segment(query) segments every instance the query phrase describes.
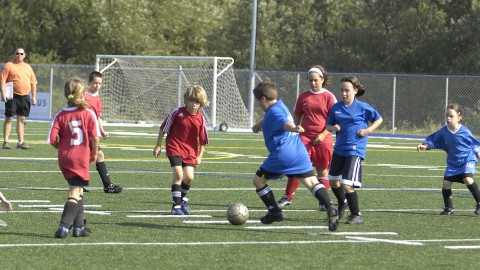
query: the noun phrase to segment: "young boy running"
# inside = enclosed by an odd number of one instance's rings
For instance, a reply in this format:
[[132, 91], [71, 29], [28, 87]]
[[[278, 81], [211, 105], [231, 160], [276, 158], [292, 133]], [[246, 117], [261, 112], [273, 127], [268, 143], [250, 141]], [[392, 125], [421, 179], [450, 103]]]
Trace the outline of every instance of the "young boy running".
[[[338, 220], [337, 209], [330, 200], [328, 193], [323, 184], [319, 183], [315, 176], [311, 162], [306, 149], [302, 142], [298, 133], [305, 131], [301, 125], [295, 126], [293, 118], [288, 109], [282, 101], [277, 98], [278, 92], [274, 84], [270, 82], [262, 82], [254, 88], [253, 93], [256, 99], [257, 104], [265, 113], [261, 128], [267, 148], [270, 153], [267, 158], [260, 167], [253, 178], [253, 182], [258, 195], [267, 207], [268, 211], [266, 215], [259, 220], [264, 224], [270, 224], [274, 222], [284, 220], [283, 214], [276, 201], [273, 193], [267, 183], [269, 180], [278, 178], [283, 175], [300, 178], [302, 182], [312, 193], [320, 203], [327, 206], [328, 227], [331, 232], [337, 230]], [[258, 132], [257, 127], [252, 130]]]
[[[94, 111], [97, 117], [100, 128], [101, 135], [105, 140], [109, 137], [108, 133], [104, 131], [103, 124], [101, 119], [102, 107], [102, 102], [99, 96], [99, 91], [102, 85], [102, 74], [96, 71], [92, 71], [89, 76], [89, 88], [85, 96], [85, 100], [90, 105], [90, 109]], [[103, 151], [99, 146], [97, 154], [96, 169], [99, 174], [103, 184], [105, 193], [119, 193], [122, 191], [122, 187], [115, 184], [111, 182], [109, 174], [107, 168], [105, 164], [105, 157]]]

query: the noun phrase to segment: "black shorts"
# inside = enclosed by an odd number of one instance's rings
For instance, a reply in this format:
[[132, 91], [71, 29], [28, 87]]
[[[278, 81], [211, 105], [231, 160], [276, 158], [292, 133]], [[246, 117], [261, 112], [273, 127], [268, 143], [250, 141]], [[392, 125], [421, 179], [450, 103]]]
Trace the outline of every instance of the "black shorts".
[[183, 162], [181, 157], [177, 156], [168, 156], [168, 158], [170, 162], [171, 167], [180, 166], [184, 167], [189, 166], [194, 167], [194, 164], [188, 164]]
[[358, 156], [341, 156], [334, 153], [332, 157], [331, 165], [329, 171], [329, 180], [340, 180], [340, 183], [357, 188], [360, 188], [362, 185], [362, 165], [361, 163], [362, 159]]
[[68, 179], [67, 180], [68, 184], [71, 186], [87, 186], [89, 185], [89, 181], [88, 180], [84, 180], [81, 178], [77, 176], [75, 176]]
[[473, 178], [473, 174], [471, 173], [461, 173], [463, 174], [453, 175], [455, 176], [444, 177], [444, 180], [452, 182], [455, 182], [464, 184], [464, 182], [463, 180], [468, 177]]
[[[271, 180], [280, 178], [284, 175], [270, 172], [260, 167], [255, 174], [259, 177], [265, 176], [263, 177], [267, 180]], [[292, 175], [285, 175], [290, 178], [292, 177], [305, 178], [316, 175], [315, 174], [313, 170], [305, 173]]]
[[9, 100], [5, 103], [5, 116], [8, 117], [12, 117], [16, 115], [22, 116], [29, 117], [31, 104], [30, 97], [31, 96], [27, 95], [23, 96], [14, 94], [13, 99]]

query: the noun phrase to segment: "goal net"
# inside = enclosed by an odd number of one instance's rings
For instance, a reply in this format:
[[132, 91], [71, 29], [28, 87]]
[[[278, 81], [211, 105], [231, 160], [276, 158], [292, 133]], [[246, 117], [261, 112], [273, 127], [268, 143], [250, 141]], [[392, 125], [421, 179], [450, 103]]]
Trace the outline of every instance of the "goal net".
[[224, 57], [131, 56], [110, 55], [96, 55], [96, 70], [102, 73], [103, 81], [101, 93], [103, 105], [102, 119], [111, 122], [135, 123], [141, 121], [148, 123], [161, 123], [174, 107], [185, 106], [183, 96], [188, 86], [198, 82], [206, 91], [211, 105], [202, 109], [209, 127], [216, 128], [222, 123], [226, 123], [229, 128], [247, 129], [249, 125], [248, 111], [241, 96], [234, 76], [233, 59]]

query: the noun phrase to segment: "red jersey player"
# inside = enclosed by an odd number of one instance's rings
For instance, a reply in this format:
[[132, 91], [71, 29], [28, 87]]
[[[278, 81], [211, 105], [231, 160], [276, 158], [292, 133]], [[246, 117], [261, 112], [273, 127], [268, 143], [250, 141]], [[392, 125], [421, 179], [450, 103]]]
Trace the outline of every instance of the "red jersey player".
[[[325, 88], [330, 81], [330, 78], [326, 72], [325, 68], [320, 65], [316, 65], [310, 69], [307, 73], [310, 89], [300, 94], [296, 102], [294, 110], [294, 120], [297, 125], [301, 125], [306, 131], [300, 134], [302, 141], [306, 147], [313, 165], [316, 169], [317, 177], [320, 183], [324, 185], [328, 191], [330, 187], [328, 179], [328, 170], [332, 157], [332, 147], [333, 141], [331, 133], [326, 130], [326, 122], [330, 109], [338, 101], [330, 91]], [[294, 194], [300, 183], [300, 179], [296, 178], [289, 178], [288, 181], [285, 194], [278, 202], [279, 207], [284, 207], [291, 204]], [[321, 210], [325, 210], [325, 206], [321, 206]]]
[[78, 78], [73, 78], [65, 83], [65, 96], [68, 101], [68, 107], [62, 110], [55, 115], [48, 137], [48, 142], [54, 147], [58, 149], [58, 164], [63, 174], [69, 185], [68, 198], [63, 211], [60, 224], [55, 234], [55, 238], [65, 238], [68, 234], [69, 229], [73, 224], [73, 237], [84, 237], [88, 235], [84, 222], [84, 210], [83, 187], [88, 186], [89, 180], [89, 165], [93, 163], [96, 159], [100, 133], [98, 122], [94, 112], [88, 109], [88, 105], [85, 100], [85, 90], [87, 87], [86, 82]]
[[205, 119], [201, 112], [201, 108], [208, 106], [209, 102], [205, 91], [202, 86], [195, 84], [188, 88], [184, 95], [185, 107], [180, 107], [173, 110], [164, 121], [161, 125], [156, 145], [153, 150], [153, 155], [157, 158], [160, 154], [164, 134], [167, 134], [166, 141], [166, 153], [173, 171], [173, 180], [171, 188], [173, 203], [171, 213], [174, 215], [186, 215], [190, 214], [190, 208], [186, 196], [191, 186], [194, 176], [194, 167], [198, 167], [201, 163], [204, 152], [205, 146], [208, 142], [208, 135], [207, 133]]
[[[101, 134], [101, 135], [105, 140], [109, 137], [108, 133], [104, 131], [103, 126], [102, 119], [100, 118], [102, 111], [102, 102], [99, 95], [99, 91], [102, 85], [103, 80], [101, 72], [94, 71], [89, 74], [89, 87], [86, 93], [85, 98], [86, 102], [90, 105], [90, 109], [94, 111], [98, 120]], [[96, 168], [101, 178], [104, 188], [104, 193], [119, 193], [122, 191], [122, 187], [115, 184], [111, 182], [109, 174], [107, 168], [105, 164], [105, 157], [103, 151], [99, 146], [97, 154]]]

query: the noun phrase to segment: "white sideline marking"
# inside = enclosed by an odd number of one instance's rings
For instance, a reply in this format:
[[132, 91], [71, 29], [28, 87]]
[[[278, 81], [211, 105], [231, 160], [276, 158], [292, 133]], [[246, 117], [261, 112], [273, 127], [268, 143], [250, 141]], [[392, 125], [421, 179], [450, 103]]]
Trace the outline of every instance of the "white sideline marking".
[[[184, 220], [183, 223], [192, 224], [230, 224], [228, 220], [220, 221], [212, 221], [214, 220], [208, 221], [204, 221], [188, 220]], [[247, 223], [251, 224], [252, 223], [260, 223], [260, 221], [258, 220], [247, 220], [246, 224]]]
[[245, 227], [245, 229], [258, 230], [269, 230], [288, 229], [326, 229], [329, 227], [327, 226], [254, 226], [252, 227]]
[[[26, 208], [62, 208], [63, 210], [64, 205], [18, 205], [19, 207]], [[84, 205], [84, 208], [100, 208], [103, 206], [99, 205]]]
[[358, 240], [362, 240], [366, 242], [379, 243], [377, 242], [386, 243], [398, 244], [409, 245], [413, 245], [417, 246], [424, 245], [424, 244], [420, 242], [416, 242], [408, 240], [400, 240], [380, 239], [376, 238], [358, 237], [354, 237], [348, 236], [345, 238], [349, 239]]
[[450, 249], [480, 249], [480, 246], [446, 246], [443, 248]]
[[[111, 212], [109, 211], [102, 211], [92, 210], [94, 211], [88, 210], [84, 210], [84, 213], [87, 213], [101, 215], [111, 215]], [[50, 208], [50, 210], [60, 212], [64, 210], [64, 208]]]
[[132, 218], [193, 218], [210, 218], [213, 216], [207, 215], [171, 215], [169, 212], [168, 214], [158, 215], [127, 215], [127, 217]]
[[114, 242], [92, 243], [44, 243], [42, 244], [38, 243], [32, 244], [28, 243], [20, 244], [0, 244], [0, 248], [7, 247], [44, 247], [48, 246], [53, 247], [76, 246], [198, 246], [231, 245], [270, 245], [311, 244], [339, 243], [361, 243], [366, 241], [346, 240], [324, 240], [322, 241], [270, 241], [266, 242], [256, 241], [234, 242], [166, 242], [137, 243], [133, 242]]
[[345, 236], [350, 236], [369, 235], [398, 235], [397, 233], [393, 232], [321, 232], [317, 233], [309, 233], [309, 235], [313, 236], [322, 235], [326, 235]]
[[46, 200], [10, 200], [11, 203], [49, 203], [52, 201]]

